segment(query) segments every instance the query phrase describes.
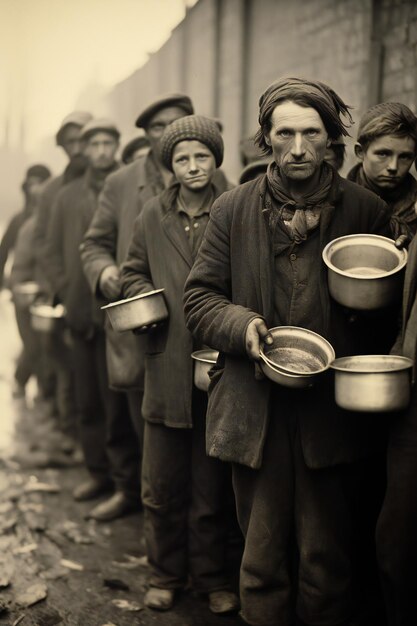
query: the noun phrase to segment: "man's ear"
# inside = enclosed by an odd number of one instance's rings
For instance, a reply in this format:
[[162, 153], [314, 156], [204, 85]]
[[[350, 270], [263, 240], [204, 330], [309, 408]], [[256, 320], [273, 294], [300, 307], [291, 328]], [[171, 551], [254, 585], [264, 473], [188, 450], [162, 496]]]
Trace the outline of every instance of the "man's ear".
[[328, 136], [326, 144], [326, 148], [330, 148], [331, 144], [332, 146], [332, 141], [329, 136]]
[[365, 156], [365, 152], [366, 152], [363, 148], [363, 146], [358, 142], [356, 142], [354, 147], [354, 151], [357, 158], [361, 161], [363, 161]]
[[264, 135], [264, 139], [266, 144], [270, 147], [271, 147], [271, 143], [269, 135], [265, 134]]

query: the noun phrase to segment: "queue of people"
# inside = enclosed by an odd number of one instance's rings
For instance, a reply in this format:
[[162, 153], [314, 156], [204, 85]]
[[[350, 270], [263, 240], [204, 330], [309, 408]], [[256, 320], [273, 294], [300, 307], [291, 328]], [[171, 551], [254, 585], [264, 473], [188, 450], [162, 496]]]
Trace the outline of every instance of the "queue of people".
[[[39, 283], [41, 301], [65, 307], [65, 325], [42, 341], [21, 333], [25, 351], [37, 341], [39, 360], [30, 359], [31, 370], [22, 375], [16, 371], [16, 383], [22, 394], [29, 375], [36, 374], [40, 392], [53, 397], [54, 414], [62, 436], [82, 450], [87, 481], [74, 487], [73, 497], [81, 502], [104, 498], [89, 511], [96, 521], [108, 521], [144, 509], [144, 530], [150, 574], [144, 605], [156, 611], [171, 610], [180, 591], [190, 588], [207, 598], [211, 612], [221, 615], [239, 611], [242, 621], [253, 626], [410, 626], [415, 623], [414, 597], [417, 590], [417, 418], [415, 390], [406, 412], [380, 419], [340, 408], [335, 402], [332, 375], [326, 372], [308, 392], [273, 384], [259, 369], [260, 347], [273, 341], [269, 328], [294, 325], [315, 331], [332, 343], [337, 356], [392, 353], [417, 358], [416, 266], [417, 183], [410, 170], [417, 157], [417, 118], [405, 104], [386, 102], [370, 108], [360, 120], [355, 151], [358, 162], [345, 179], [341, 175], [352, 119], [349, 106], [325, 83], [285, 77], [269, 86], [259, 99], [259, 128], [238, 185], [233, 188], [222, 170], [224, 147], [219, 120], [196, 114], [191, 99], [185, 94], [162, 95], [137, 115], [138, 130], [123, 150], [122, 165], [117, 160], [120, 136], [116, 123], [81, 112], [70, 113], [57, 132], [57, 141], [70, 159], [64, 174], [44, 183], [31, 201], [29, 180], [40, 175], [40, 165], [27, 170], [27, 204], [16, 229], [13, 285], [31, 280]], [[373, 314], [362, 315], [338, 304], [330, 295], [321, 251], [335, 238], [360, 233], [394, 238], [397, 248], [409, 247], [403, 303]], [[100, 308], [104, 305], [163, 288], [169, 320], [133, 332], [116, 333]], [[192, 352], [207, 346], [219, 351], [207, 394], [193, 386]], [[236, 517], [243, 539], [238, 592], [228, 562], [228, 550], [236, 529]], [[30, 327], [30, 313], [16, 310], [19, 327]], [[0, 250], [11, 248], [6, 236]]]

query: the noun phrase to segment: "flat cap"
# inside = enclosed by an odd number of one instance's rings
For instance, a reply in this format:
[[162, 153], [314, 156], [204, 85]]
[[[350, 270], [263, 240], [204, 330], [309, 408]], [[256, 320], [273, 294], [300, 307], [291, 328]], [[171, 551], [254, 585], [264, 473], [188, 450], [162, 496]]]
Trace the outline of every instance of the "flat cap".
[[136, 150], [150, 146], [149, 140], [146, 135], [145, 131], [140, 127], [133, 136], [125, 145], [123, 149], [121, 157], [123, 163], [128, 163], [133, 154]]
[[152, 102], [141, 112], [136, 121], [136, 127], [146, 128], [152, 116], [162, 109], [169, 107], [179, 107], [183, 109], [186, 115], [190, 115], [194, 113], [193, 105], [190, 98], [186, 94], [173, 93], [162, 96]]
[[106, 118], [93, 118], [84, 125], [81, 132], [81, 137], [83, 140], [87, 140], [94, 134], [98, 132], [105, 132], [113, 135], [118, 140], [120, 136], [120, 132], [114, 123], [110, 120]]
[[34, 164], [27, 169], [25, 179], [27, 179], [32, 176], [36, 177], [44, 181], [51, 176], [51, 172], [48, 167], [42, 164]]
[[68, 115], [64, 118], [58, 131], [56, 135], [56, 141], [57, 145], [62, 145], [62, 139], [63, 133], [67, 126], [71, 125], [75, 125], [81, 127], [85, 126], [88, 121], [92, 119], [92, 115], [88, 112], [82, 111], [74, 111]]
[[242, 184], [251, 180], [252, 180], [265, 173], [269, 165], [270, 159], [258, 159], [247, 164], [242, 171], [239, 178], [239, 184]]

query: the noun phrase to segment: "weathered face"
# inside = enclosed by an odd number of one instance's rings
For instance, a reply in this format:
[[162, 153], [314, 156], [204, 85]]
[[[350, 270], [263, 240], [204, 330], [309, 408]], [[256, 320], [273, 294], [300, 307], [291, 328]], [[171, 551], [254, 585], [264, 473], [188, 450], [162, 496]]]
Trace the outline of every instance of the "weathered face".
[[301, 181], [312, 177], [318, 170], [323, 162], [327, 147], [330, 143], [326, 129], [318, 112], [310, 107], [303, 107], [291, 101], [287, 101], [276, 106], [271, 117], [271, 130], [265, 137], [266, 142], [272, 149], [274, 159], [281, 171], [287, 178]]
[[180, 107], [174, 106], [172, 107], [166, 107], [160, 110], [152, 116], [145, 130], [147, 134], [152, 150], [157, 156], [159, 158], [160, 154], [159, 145], [161, 137], [166, 127], [177, 119], [184, 117], [187, 113]]
[[216, 164], [214, 155], [206, 145], [196, 140], [188, 140], [179, 142], [174, 148], [172, 159], [172, 167], [177, 180], [182, 185], [193, 191], [200, 191], [208, 186], [216, 169]]
[[119, 143], [113, 134], [99, 131], [101, 132], [94, 133], [87, 141], [85, 153], [91, 166], [95, 169], [101, 169], [105, 170], [111, 167], [115, 160], [115, 155], [117, 151]]
[[81, 127], [75, 124], [70, 124], [65, 127], [62, 134], [61, 145], [62, 147], [70, 159], [75, 156], [82, 154], [85, 147], [85, 142], [80, 139], [81, 131]]
[[407, 174], [416, 156], [416, 145], [414, 140], [410, 137], [398, 137], [391, 135], [387, 135], [378, 138], [371, 142], [365, 151], [360, 144], [356, 144], [355, 148], [356, 154], [363, 164], [363, 168], [366, 176], [372, 183], [384, 189], [392, 189], [399, 185]]

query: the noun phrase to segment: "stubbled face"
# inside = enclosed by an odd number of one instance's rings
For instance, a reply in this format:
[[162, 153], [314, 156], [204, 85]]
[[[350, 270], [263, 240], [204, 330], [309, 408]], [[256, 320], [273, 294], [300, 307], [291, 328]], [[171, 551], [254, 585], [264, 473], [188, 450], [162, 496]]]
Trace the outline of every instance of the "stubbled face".
[[77, 155], [82, 154], [85, 147], [85, 142], [80, 139], [81, 131], [81, 127], [75, 124], [69, 124], [64, 129], [61, 141], [61, 145], [67, 155], [70, 159]]
[[199, 191], [206, 188], [210, 183], [216, 168], [216, 164], [214, 155], [206, 145], [196, 140], [187, 140], [179, 142], [174, 148], [172, 159], [172, 167], [177, 180], [182, 185], [193, 191]]
[[172, 107], [166, 107], [160, 110], [152, 116], [145, 130], [149, 140], [152, 150], [159, 159], [160, 157], [160, 151], [159, 146], [161, 137], [166, 127], [177, 119], [184, 117], [187, 113], [180, 107], [174, 106]]
[[414, 140], [410, 137], [398, 137], [391, 135], [387, 135], [378, 138], [371, 142], [365, 152], [360, 145], [356, 144], [356, 153], [359, 159], [362, 161], [365, 174], [372, 183], [383, 189], [392, 189], [399, 185], [407, 174], [416, 156], [416, 145]]
[[87, 156], [89, 163], [94, 169], [105, 170], [111, 167], [115, 161], [115, 157], [119, 143], [113, 134], [106, 132], [96, 132], [87, 141], [85, 151], [85, 155]]
[[271, 130], [265, 137], [266, 142], [272, 149], [274, 159], [280, 170], [287, 178], [302, 181], [310, 178], [318, 171], [325, 157], [326, 149], [330, 144], [327, 132], [319, 114], [314, 108], [301, 106], [291, 101], [287, 101], [276, 106], [271, 116]]

